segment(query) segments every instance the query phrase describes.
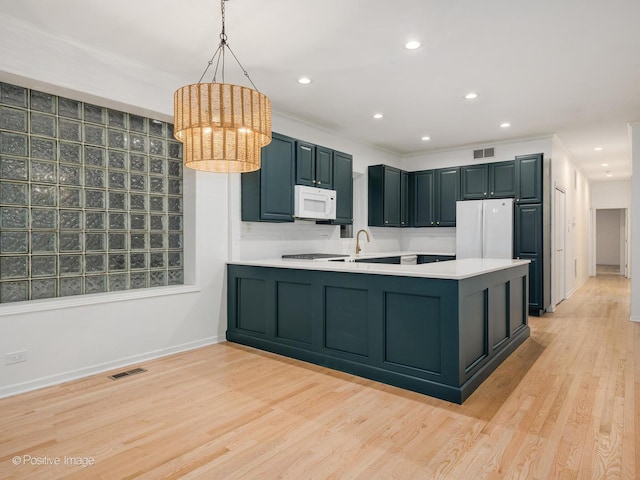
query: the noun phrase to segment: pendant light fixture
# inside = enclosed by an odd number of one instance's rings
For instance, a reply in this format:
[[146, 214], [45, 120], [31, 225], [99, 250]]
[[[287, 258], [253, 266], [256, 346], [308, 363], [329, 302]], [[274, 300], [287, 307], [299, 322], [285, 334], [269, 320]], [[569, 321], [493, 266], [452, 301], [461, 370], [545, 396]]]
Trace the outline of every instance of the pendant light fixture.
[[[187, 85], [178, 89], [174, 95], [174, 137], [183, 143], [184, 166], [197, 170], [226, 173], [248, 172], [260, 169], [260, 158], [261, 148], [271, 142], [271, 104], [269, 99], [258, 91], [250, 77], [229, 46], [225, 30], [225, 0], [221, 0], [222, 26], [219, 45], [204, 71], [198, 83]], [[225, 68], [224, 63], [226, 49], [230, 52], [253, 87], [253, 89], [237, 85], [224, 83]], [[215, 67], [212, 83], [201, 83], [207, 72], [215, 62]], [[221, 65], [222, 84], [216, 82], [218, 70]]]

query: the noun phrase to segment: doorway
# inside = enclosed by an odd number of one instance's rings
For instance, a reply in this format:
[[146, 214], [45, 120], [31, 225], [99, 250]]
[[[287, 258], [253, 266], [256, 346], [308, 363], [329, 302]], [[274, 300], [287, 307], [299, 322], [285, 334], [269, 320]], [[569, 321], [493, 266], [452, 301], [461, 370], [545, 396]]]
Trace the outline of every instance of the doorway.
[[596, 275], [620, 275], [627, 276], [628, 272], [627, 251], [628, 246], [627, 241], [627, 209], [596, 209], [595, 260], [595, 267]]
[[566, 222], [566, 191], [556, 184], [554, 191], [553, 216], [553, 267], [552, 290], [552, 304], [554, 307], [563, 301], [566, 297], [566, 231], [567, 227]]

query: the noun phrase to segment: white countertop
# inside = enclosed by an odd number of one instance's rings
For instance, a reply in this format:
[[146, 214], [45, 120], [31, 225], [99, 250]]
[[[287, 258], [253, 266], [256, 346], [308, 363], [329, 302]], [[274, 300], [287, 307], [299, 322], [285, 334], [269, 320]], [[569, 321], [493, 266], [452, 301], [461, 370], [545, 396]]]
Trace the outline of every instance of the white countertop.
[[[372, 263], [363, 263], [323, 260], [308, 260], [274, 259], [228, 262], [229, 264], [238, 265], [298, 269], [372, 274], [460, 280], [512, 267], [529, 264], [529, 260], [474, 258], [469, 259], [445, 261], [416, 265], [407, 265]], [[392, 252], [358, 256], [357, 258], [376, 258], [415, 254], [404, 252], [400, 253]], [[430, 253], [427, 255], [440, 255]]]

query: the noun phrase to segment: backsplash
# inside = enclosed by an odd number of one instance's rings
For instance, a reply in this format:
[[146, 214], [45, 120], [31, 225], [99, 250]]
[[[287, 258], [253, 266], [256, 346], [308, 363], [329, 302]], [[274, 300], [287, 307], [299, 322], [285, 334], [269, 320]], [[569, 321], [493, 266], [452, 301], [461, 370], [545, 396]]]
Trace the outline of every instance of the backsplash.
[[[270, 258], [277, 258], [284, 254], [311, 253], [326, 253], [355, 254], [356, 238], [340, 239], [340, 226], [318, 225], [310, 221], [296, 221], [291, 223], [241, 222], [240, 231], [240, 240], [235, 242], [231, 260], [250, 260]], [[366, 242], [365, 236], [361, 235], [362, 253], [372, 253], [388, 251], [398, 251], [402, 243], [398, 231], [387, 232], [393, 229], [372, 228], [366, 227], [370, 235], [371, 242]]]

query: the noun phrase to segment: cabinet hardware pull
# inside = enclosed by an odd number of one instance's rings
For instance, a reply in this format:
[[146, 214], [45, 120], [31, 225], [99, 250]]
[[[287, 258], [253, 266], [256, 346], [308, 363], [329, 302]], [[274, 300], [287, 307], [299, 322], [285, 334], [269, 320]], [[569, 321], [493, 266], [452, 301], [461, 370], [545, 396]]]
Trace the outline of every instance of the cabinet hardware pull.
[[311, 149], [312, 148], [308, 147], [301, 145], [300, 148], [307, 151], [311, 151]]
[[316, 180], [312, 180], [312, 183], [315, 184], [316, 184]]
[[322, 182], [321, 181], [317, 181], [317, 184], [322, 184]]

